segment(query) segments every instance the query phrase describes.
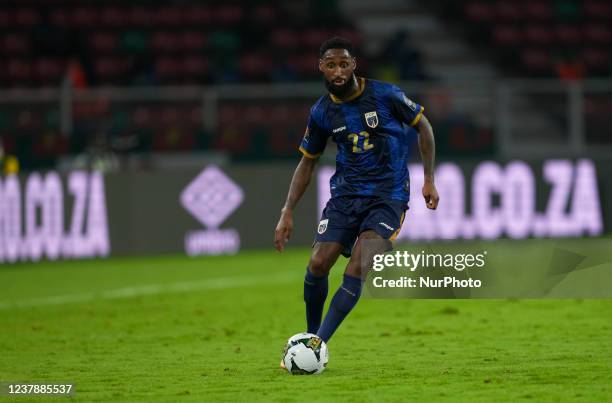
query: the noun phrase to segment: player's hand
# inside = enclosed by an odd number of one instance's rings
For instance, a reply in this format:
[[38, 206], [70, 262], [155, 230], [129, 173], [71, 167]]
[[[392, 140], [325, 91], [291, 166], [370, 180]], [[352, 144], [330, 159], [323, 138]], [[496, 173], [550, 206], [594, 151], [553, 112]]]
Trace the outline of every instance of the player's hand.
[[439, 201], [439, 196], [436, 188], [434, 183], [430, 181], [426, 181], [422, 189], [422, 193], [424, 197], [426, 204], [427, 208], [434, 210], [437, 208]]
[[280, 252], [282, 252], [291, 235], [293, 228], [293, 220], [291, 211], [283, 210], [280, 218], [275, 230], [275, 235], [274, 240], [275, 248]]

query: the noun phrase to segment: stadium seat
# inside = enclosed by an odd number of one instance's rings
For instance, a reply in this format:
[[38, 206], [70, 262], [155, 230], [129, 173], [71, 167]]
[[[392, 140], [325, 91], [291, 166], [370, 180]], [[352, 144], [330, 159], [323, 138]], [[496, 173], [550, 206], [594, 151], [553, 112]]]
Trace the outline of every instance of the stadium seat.
[[17, 112], [15, 122], [17, 129], [30, 130], [36, 130], [42, 128], [42, 118], [39, 112], [35, 110], [31, 109], [27, 109], [23, 108]]
[[554, 36], [549, 26], [541, 24], [529, 24], [525, 29], [525, 38], [527, 43], [534, 45], [547, 45], [551, 44], [554, 40]]
[[129, 22], [132, 27], [143, 28], [149, 28], [154, 26], [155, 16], [156, 11], [150, 7], [142, 6], [132, 6], [129, 11]]
[[182, 73], [182, 66], [181, 61], [174, 57], [159, 57], [155, 63], [156, 72], [159, 78], [162, 83], [170, 84], [174, 84], [180, 77]]
[[523, 33], [519, 27], [512, 25], [500, 25], [495, 28], [493, 34], [495, 41], [499, 44], [505, 46], [517, 46], [521, 44], [523, 40]]
[[612, 19], [612, 5], [609, 1], [601, 0], [586, 0], [583, 5], [584, 11], [586, 17], [591, 18], [595, 20], [608, 20]]
[[249, 125], [270, 125], [270, 115], [267, 115], [264, 107], [257, 105], [248, 106], [244, 109], [243, 116], [244, 122]]
[[69, 22], [72, 27], [80, 29], [88, 28], [94, 26], [97, 18], [96, 10], [88, 7], [80, 7], [73, 10]]
[[61, 121], [59, 110], [55, 109], [51, 109], [46, 112], [44, 116], [44, 128], [49, 129], [59, 129], [60, 127], [60, 119]]
[[69, 10], [65, 8], [59, 8], [53, 10], [50, 15], [50, 19], [51, 23], [59, 27], [65, 27], [69, 25], [70, 21], [70, 19]]
[[609, 70], [611, 60], [610, 56], [610, 52], [605, 50], [593, 48], [586, 48], [583, 52], [583, 58], [588, 68], [593, 71], [600, 72], [605, 72]]
[[202, 108], [199, 104], [185, 109], [187, 116], [183, 119], [191, 126], [195, 128], [202, 128], [203, 116]]
[[516, 1], [509, 1], [503, 0], [497, 2], [495, 6], [495, 14], [497, 20], [508, 21], [519, 21], [524, 20], [525, 16], [521, 7]]
[[472, 21], [479, 22], [489, 21], [493, 20], [495, 14], [493, 10], [493, 4], [489, 2], [485, 1], [474, 1], [469, 3], [465, 7], [465, 13], [468, 19]]
[[219, 24], [224, 27], [228, 26], [232, 26], [241, 23], [245, 15], [245, 11], [243, 6], [239, 4], [224, 4], [214, 9], [214, 16], [215, 22]]
[[8, 10], [0, 10], [0, 29], [6, 29], [10, 27], [12, 22], [12, 19]]
[[578, 27], [573, 25], [558, 25], [555, 31], [556, 41], [564, 46], [571, 45], [575, 45], [580, 44], [582, 40], [581, 33]]
[[253, 136], [251, 131], [247, 131], [241, 130], [232, 125], [228, 125], [222, 129], [220, 135], [212, 141], [214, 149], [224, 150], [236, 154], [243, 154], [248, 152], [252, 147], [252, 142]]
[[330, 32], [326, 30], [315, 28], [310, 28], [302, 31], [299, 37], [300, 39], [300, 45], [306, 49], [316, 49], [327, 39], [332, 36]]
[[12, 119], [13, 121], [12, 115], [5, 111], [0, 111], [0, 130], [4, 130], [12, 126]]
[[14, 16], [14, 23], [15, 27], [23, 29], [27, 29], [36, 26], [40, 21], [40, 15], [38, 11], [34, 9], [28, 8], [20, 8], [15, 11]]
[[9, 83], [9, 76], [6, 61], [2, 58], [0, 58], [0, 86], [5, 87], [7, 87]]
[[24, 54], [28, 53], [31, 49], [30, 42], [29, 38], [25, 35], [17, 33], [9, 33], [4, 36], [2, 43], [0, 46], [0, 51], [4, 53], [5, 52], [11, 54]]
[[131, 124], [138, 128], [142, 127], [143, 128], [152, 127], [151, 118], [153, 114], [151, 108], [146, 106], [138, 106], [131, 111]]
[[184, 75], [190, 78], [201, 78], [207, 76], [210, 72], [210, 64], [208, 58], [201, 56], [188, 56], [182, 59], [180, 69]]
[[240, 57], [240, 70], [243, 77], [250, 81], [259, 81], [267, 77], [268, 73], [271, 68], [272, 59], [261, 52], [249, 52]]
[[90, 35], [90, 43], [93, 49], [98, 53], [109, 53], [116, 52], [118, 48], [119, 41], [119, 37], [117, 33], [99, 32], [95, 32]]
[[359, 31], [355, 29], [347, 28], [342, 28], [337, 31], [337, 35], [348, 39], [352, 42], [355, 47], [359, 47], [361, 45], [362, 41], [362, 37]]
[[217, 30], [212, 32], [209, 38], [209, 42], [211, 46], [215, 51], [224, 52], [236, 52], [240, 45], [241, 39], [237, 34], [231, 31]]
[[213, 19], [212, 9], [205, 5], [193, 5], [186, 7], [183, 11], [183, 19], [186, 25], [196, 27], [201, 29], [206, 27], [210, 24]]
[[163, 126], [171, 126], [176, 125], [180, 122], [178, 109], [175, 107], [164, 107], [160, 112], [160, 120]]
[[286, 28], [276, 28], [271, 31], [269, 40], [271, 44], [275, 47], [286, 50], [294, 50], [298, 48], [299, 44], [299, 37], [296, 31]]
[[32, 78], [32, 68], [31, 63], [22, 59], [9, 59], [6, 66], [8, 74], [9, 80], [14, 84], [22, 84], [27, 85]]
[[113, 57], [100, 57], [94, 61], [94, 71], [98, 78], [102, 83], [106, 83], [113, 82], [121, 76], [127, 69], [129, 67], [126, 60], [124, 59]]
[[524, 5], [525, 9], [526, 19], [531, 20], [551, 20], [553, 16], [553, 11], [550, 3], [545, 1], [527, 1]]
[[242, 109], [240, 106], [232, 104], [222, 104], [219, 108], [218, 113], [219, 121], [221, 126], [229, 124], [236, 124], [236, 122], [240, 122], [240, 118], [242, 114]]
[[282, 125], [286, 126], [287, 125], [294, 124], [296, 119], [301, 119], [305, 122], [307, 118], [309, 113], [309, 106], [305, 109], [300, 105], [290, 104], [288, 105], [277, 105], [272, 109], [274, 113], [270, 116], [274, 116], [277, 121]]
[[157, 31], [152, 34], [151, 40], [151, 46], [154, 51], [161, 52], [173, 52], [178, 51], [181, 49], [177, 46], [179, 37], [178, 34], [171, 31]]
[[584, 37], [587, 41], [595, 44], [612, 45], [612, 29], [608, 24], [608, 26], [601, 23], [591, 23], [593, 24], [588, 24], [583, 27], [583, 33]]
[[178, 45], [182, 49], [186, 51], [202, 51], [206, 45], [206, 37], [204, 33], [199, 31], [186, 31], [179, 34]]
[[545, 51], [539, 49], [533, 48], [522, 50], [521, 59], [522, 61], [529, 72], [535, 75], [541, 75], [549, 73], [551, 70], [552, 63], [551, 62], [550, 55]]
[[179, 27], [182, 23], [183, 19], [182, 20], [183, 15], [182, 15], [180, 7], [176, 6], [163, 6], [158, 9], [155, 15], [154, 21], [156, 26], [160, 26], [164, 27], [171, 28]]
[[193, 149], [195, 142], [195, 133], [191, 130], [180, 129], [172, 127], [172, 128], [163, 129], [159, 131], [154, 135], [153, 146], [154, 149], [160, 151], [180, 151]]
[[275, 5], [271, 4], [261, 4], [256, 6], [250, 18], [252, 18], [255, 24], [262, 26], [268, 26], [273, 25], [278, 18], [280, 13], [278, 9]]
[[39, 59], [34, 63], [34, 72], [38, 83], [43, 86], [55, 86], [59, 85], [66, 71], [66, 62], [62, 59], [54, 59], [45, 58]]
[[142, 53], [148, 48], [149, 44], [149, 38], [148, 34], [143, 31], [137, 30], [130, 30], [125, 32], [124, 33], [122, 39], [122, 49], [128, 52], [135, 53]]
[[[298, 155], [298, 150], [296, 145], [300, 143], [300, 138], [303, 133], [300, 129], [294, 127], [290, 128], [276, 128], [272, 129], [268, 137], [268, 147], [271, 154], [289, 156]], [[300, 133], [296, 136], [291, 134]]]
[[316, 69], [317, 63], [317, 57], [309, 54], [305, 54], [296, 54], [290, 55], [287, 59], [287, 64], [295, 71], [304, 76], [311, 76], [317, 73]]
[[78, 102], [74, 102], [73, 107], [73, 113], [76, 118], [84, 119], [85, 118], [103, 118], [109, 115], [111, 107], [111, 102], [107, 99], [100, 99], [100, 100], [84, 102], [85, 101]]
[[129, 26], [129, 15], [127, 11], [120, 7], [116, 6], [105, 6], [100, 11], [99, 21], [103, 26], [117, 28], [123, 28]]

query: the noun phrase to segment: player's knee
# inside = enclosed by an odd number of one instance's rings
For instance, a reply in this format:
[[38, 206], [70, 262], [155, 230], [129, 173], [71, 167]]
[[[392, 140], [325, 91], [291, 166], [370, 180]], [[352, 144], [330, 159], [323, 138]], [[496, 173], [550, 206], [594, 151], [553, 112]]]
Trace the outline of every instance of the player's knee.
[[345, 270], [345, 274], [349, 275], [353, 277], [361, 277], [362, 273], [361, 266], [360, 262], [350, 261]]
[[312, 274], [318, 277], [329, 275], [328, 274], [331, 268], [331, 259], [326, 256], [322, 254], [315, 254], [311, 257], [309, 267]]

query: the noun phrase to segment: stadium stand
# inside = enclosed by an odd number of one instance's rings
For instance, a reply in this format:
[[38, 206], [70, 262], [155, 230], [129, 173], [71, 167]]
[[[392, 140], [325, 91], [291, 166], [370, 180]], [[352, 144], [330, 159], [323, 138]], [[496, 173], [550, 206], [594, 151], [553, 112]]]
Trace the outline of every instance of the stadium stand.
[[557, 78], [568, 80], [609, 76], [612, 70], [612, 3], [605, 0], [551, 0], [519, 1], [497, 0], [491, 1], [470, 0], [466, 1], [446, 1], [436, 2], [435, 9], [444, 17], [447, 22], [461, 29], [472, 42], [480, 45], [487, 54], [496, 55], [496, 63], [507, 74], [518, 76]]
[[[312, 62], [298, 56], [306, 54], [315, 55], [315, 51], [323, 40], [333, 34], [343, 35], [359, 43], [359, 33], [338, 14], [322, 19], [317, 17], [314, 7], [296, 21], [293, 15], [290, 24], [283, 25], [291, 13], [291, 9], [270, 1], [201, 3], [197, 2], [110, 2], [85, 4], [75, 1], [55, 1], [51, 2], [16, 2], [12, 5], [2, 5], [0, 12], [0, 30], [4, 33], [0, 46], [0, 54], [6, 66], [2, 79], [2, 87], [47, 86], [59, 85], [68, 62], [72, 58], [78, 59], [85, 69], [89, 85], [121, 85], [142, 84], [142, 73], [155, 75], [144, 83], [175, 84], [199, 84], [223, 82], [264, 82], [284, 80], [305, 80], [319, 77], [311, 67]], [[281, 67], [287, 71], [284, 75], [276, 71], [281, 60], [292, 60]]]
[[[360, 74], [388, 81], [414, 83], [405, 91], [425, 105], [436, 130], [440, 157], [462, 157], [494, 155], [496, 148], [495, 106], [491, 102], [491, 88], [486, 85], [508, 77], [558, 77], [566, 81], [611, 75], [612, 7], [606, 0], [536, 0], [532, 1], [474, 0], [426, 2], [421, 0], [357, 0], [274, 2], [269, 0], [220, 2], [174, 1], [112, 1], [84, 3], [72, 0], [2, 2], [0, 14], [0, 90], [15, 95], [23, 89], [52, 89], [59, 91], [68, 85], [74, 90], [96, 91], [101, 88], [136, 88], [178, 86], [179, 90], [196, 86], [321, 82], [315, 63], [319, 43], [334, 34], [350, 38], [358, 47]], [[34, 103], [7, 103], [0, 110], [0, 133], [5, 151], [18, 155], [23, 169], [51, 166], [60, 155], [84, 153], [98, 135], [106, 136], [105, 144], [119, 154], [219, 150], [239, 159], [293, 158], [313, 97], [290, 99], [221, 99], [216, 106], [215, 125], [210, 124], [202, 110], [201, 94], [179, 99], [121, 100], [98, 95], [96, 99], [77, 97], [70, 101], [71, 120], [67, 126], [58, 101], [44, 97]], [[518, 131], [526, 136], [558, 133], [566, 122], [553, 116], [531, 113], [515, 124]], [[596, 128], [609, 111], [607, 99], [585, 98], [585, 112]], [[533, 96], [517, 104], [516, 113], [535, 111]], [[449, 88], [446, 83], [472, 82], [467, 89]], [[560, 110], [554, 96], [537, 100]]]

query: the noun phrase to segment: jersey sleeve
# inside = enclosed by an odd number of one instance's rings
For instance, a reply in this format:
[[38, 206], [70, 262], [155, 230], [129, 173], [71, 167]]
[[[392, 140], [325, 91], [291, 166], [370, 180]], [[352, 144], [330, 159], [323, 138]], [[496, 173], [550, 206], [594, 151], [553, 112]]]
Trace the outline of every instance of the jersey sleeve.
[[400, 88], [394, 85], [389, 93], [392, 112], [396, 118], [412, 127], [418, 124], [423, 115], [424, 107], [409, 99]]
[[307, 158], [316, 159], [322, 154], [326, 146], [328, 135], [316, 122], [313, 116], [314, 111], [311, 111], [303, 138], [299, 148], [300, 152]]

